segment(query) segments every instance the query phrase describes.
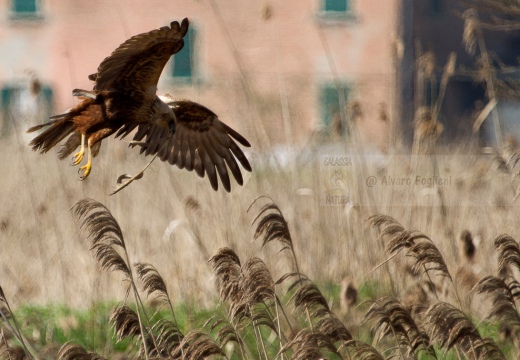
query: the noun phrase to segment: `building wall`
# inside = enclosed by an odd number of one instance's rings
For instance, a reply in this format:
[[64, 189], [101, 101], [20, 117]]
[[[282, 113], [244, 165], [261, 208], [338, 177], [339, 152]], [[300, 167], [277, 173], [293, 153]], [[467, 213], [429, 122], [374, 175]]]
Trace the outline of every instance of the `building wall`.
[[394, 113], [397, 0], [349, 0], [352, 12], [339, 19], [322, 14], [322, 0], [300, 0], [297, 5], [288, 1], [228, 0], [224, 1], [162, 0], [91, 1], [83, 2], [64, 0], [40, 1], [41, 17], [34, 19], [13, 19], [9, 12], [12, 0], [0, 0], [0, 85], [29, 82], [30, 72], [52, 89], [55, 113], [75, 105], [71, 92], [73, 88], [91, 89], [92, 84], [86, 76], [95, 72], [100, 62], [128, 37], [188, 17], [196, 32], [196, 63], [197, 77], [187, 82], [179, 82], [163, 74], [159, 84], [159, 93], [168, 93], [203, 103], [216, 112], [220, 118], [247, 136], [258, 148], [289, 142], [301, 143], [322, 126], [322, 108], [320, 104], [320, 92], [324, 85], [334, 86], [336, 80], [348, 86], [348, 100], [360, 102], [363, 115], [358, 124], [367, 140], [383, 147], [389, 139], [391, 121], [380, 120], [380, 108], [385, 107], [389, 116]]

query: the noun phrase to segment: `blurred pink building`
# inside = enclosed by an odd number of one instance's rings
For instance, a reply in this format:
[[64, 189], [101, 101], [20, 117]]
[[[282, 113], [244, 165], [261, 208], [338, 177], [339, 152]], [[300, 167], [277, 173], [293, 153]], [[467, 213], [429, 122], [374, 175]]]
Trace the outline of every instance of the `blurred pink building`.
[[[215, 111], [221, 119], [249, 138], [257, 149], [279, 144], [301, 144], [312, 135], [331, 132], [348, 141], [349, 122], [355, 121], [364, 138], [378, 147], [384, 147], [390, 138], [398, 112], [396, 64], [403, 51], [398, 36], [400, 17], [399, 0], [301, 0], [297, 2], [266, 0], [253, 1], [235, 0], [124, 0], [99, 1], [41, 0], [0, 0], [0, 88], [2, 92], [1, 131], [5, 134], [13, 129], [13, 123], [23, 129], [35, 122], [43, 122], [50, 113], [61, 112], [77, 103], [70, 93], [73, 88], [91, 89], [92, 83], [86, 76], [95, 72], [100, 62], [128, 37], [189, 17], [191, 25], [188, 44], [165, 69], [159, 84], [159, 92], [200, 102]], [[354, 121], [353, 108], [362, 112]]]

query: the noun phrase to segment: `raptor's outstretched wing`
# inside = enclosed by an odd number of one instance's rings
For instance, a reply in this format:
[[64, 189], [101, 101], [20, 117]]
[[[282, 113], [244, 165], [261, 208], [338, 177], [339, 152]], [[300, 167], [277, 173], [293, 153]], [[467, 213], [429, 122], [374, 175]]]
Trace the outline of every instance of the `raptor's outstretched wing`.
[[235, 141], [246, 147], [250, 146], [249, 142], [237, 132], [219, 120], [216, 114], [200, 104], [187, 100], [171, 100], [165, 102], [171, 107], [175, 114], [177, 120], [175, 132], [171, 135], [169, 130], [149, 123], [129, 124], [121, 129], [116, 136], [125, 136], [137, 127], [137, 130], [133, 139], [141, 143], [141, 153], [148, 155], [158, 154], [160, 159], [190, 171], [194, 170], [202, 178], [206, 173], [214, 190], [218, 189], [217, 172], [225, 189], [229, 192], [231, 187], [228, 172], [228, 167], [239, 185], [244, 183], [237, 159], [245, 170], [251, 171], [251, 167], [245, 155]]
[[96, 73], [88, 77], [95, 82], [94, 91], [100, 91], [105, 90], [122, 92], [132, 97], [144, 93], [154, 96], [158, 80], [165, 65], [171, 56], [181, 50], [184, 44], [183, 38], [187, 33], [189, 25], [188, 19], [185, 18], [180, 25], [177, 21], [172, 22], [169, 27], [164, 27], [134, 36], [123, 43], [101, 62]]

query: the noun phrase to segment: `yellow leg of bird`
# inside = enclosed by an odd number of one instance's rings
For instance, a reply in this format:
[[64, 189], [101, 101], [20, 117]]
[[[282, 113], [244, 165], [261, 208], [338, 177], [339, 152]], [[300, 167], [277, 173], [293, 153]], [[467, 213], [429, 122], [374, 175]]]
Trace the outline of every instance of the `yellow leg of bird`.
[[79, 152], [75, 153], [73, 156], [73, 165], [79, 165], [83, 159], [85, 151], [85, 134], [81, 134], [81, 146]]
[[88, 159], [87, 164], [81, 167], [80, 166], [79, 172], [83, 171], [83, 173], [80, 177], [81, 181], [82, 180], [86, 179], [89, 175], [91, 171], [92, 163], [92, 155], [90, 145], [89, 145], [87, 149], [88, 155]]

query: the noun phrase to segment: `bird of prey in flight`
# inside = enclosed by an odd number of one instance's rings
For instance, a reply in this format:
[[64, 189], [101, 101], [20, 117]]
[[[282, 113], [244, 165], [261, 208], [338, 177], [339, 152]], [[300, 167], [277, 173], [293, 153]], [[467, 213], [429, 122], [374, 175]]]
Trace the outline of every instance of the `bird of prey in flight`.
[[67, 137], [58, 154], [59, 159], [65, 159], [79, 147], [79, 151], [73, 155], [73, 165], [79, 165], [87, 152], [87, 163], [80, 167], [81, 179], [88, 177], [92, 167], [92, 158], [98, 154], [102, 140], [114, 133], [116, 137], [124, 137], [136, 129], [131, 146], [140, 145], [144, 155], [157, 155], [161, 160], [196, 173], [201, 177], [207, 175], [214, 190], [218, 189], [217, 173], [225, 190], [230, 191], [229, 169], [239, 185], [244, 183], [237, 160], [247, 172], [252, 168], [237, 142], [246, 147], [250, 146], [249, 142], [237, 132], [219, 120], [216, 114], [209, 109], [195, 102], [156, 94], [159, 77], [170, 57], [182, 50], [189, 23], [187, 18], [180, 23], [175, 21], [168, 26], [131, 37], [101, 62], [96, 73], [88, 77], [96, 83], [91, 91], [75, 89], [72, 94], [82, 100], [78, 105], [62, 114], [53, 116], [48, 123], [31, 127], [28, 132], [47, 128], [30, 142], [32, 149], [45, 153]]

